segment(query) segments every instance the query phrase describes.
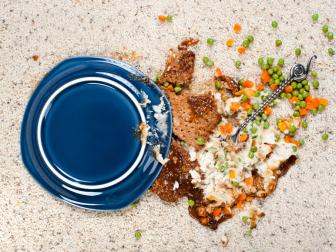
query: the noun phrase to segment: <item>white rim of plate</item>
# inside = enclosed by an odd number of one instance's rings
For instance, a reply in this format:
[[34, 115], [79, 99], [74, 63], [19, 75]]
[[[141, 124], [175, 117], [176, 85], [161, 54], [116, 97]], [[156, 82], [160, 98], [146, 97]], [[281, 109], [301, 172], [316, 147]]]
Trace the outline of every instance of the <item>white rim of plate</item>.
[[145, 152], [146, 143], [142, 143], [140, 150], [137, 157], [135, 161], [129, 169], [123, 174], [119, 177], [113, 180], [103, 184], [93, 185], [87, 185], [72, 181], [67, 178], [57, 171], [47, 158], [42, 144], [41, 135], [42, 122], [48, 111], [50, 103], [55, 99], [57, 95], [67, 88], [74, 85], [87, 81], [96, 81], [106, 83], [112, 86], [117, 88], [126, 94], [136, 107], [139, 114], [142, 122], [146, 123], [146, 121], [144, 113], [136, 98], [124, 87], [118, 83], [109, 79], [104, 78], [100, 77], [84, 77], [77, 79], [73, 80], [63, 85], [52, 94], [44, 105], [38, 119], [37, 132], [37, 137], [38, 147], [41, 154], [43, 160], [52, 173], [61, 180], [69, 185], [79, 188], [92, 190], [99, 189], [103, 189], [114, 185], [122, 181], [126, 178], [133, 172], [140, 162]]

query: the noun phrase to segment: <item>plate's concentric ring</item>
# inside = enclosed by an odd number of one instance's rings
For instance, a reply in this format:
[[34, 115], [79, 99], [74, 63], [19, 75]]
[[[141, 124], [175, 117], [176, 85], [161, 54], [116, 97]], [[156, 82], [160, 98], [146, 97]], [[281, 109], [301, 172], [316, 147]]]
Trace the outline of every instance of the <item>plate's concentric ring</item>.
[[[145, 75], [136, 69], [124, 63], [110, 59], [94, 57], [78, 57], [68, 59], [60, 63], [46, 75], [34, 92], [27, 106], [22, 124], [21, 137], [21, 150], [24, 163], [31, 174], [45, 189], [57, 197], [71, 204], [81, 207], [98, 210], [115, 210], [127, 206], [142, 195], [150, 186], [158, 175], [162, 167], [155, 158], [151, 149], [153, 145], [159, 144], [164, 158], [168, 155], [171, 138], [171, 113], [169, 104], [166, 98], [153, 82], [143, 83]], [[130, 137], [130, 127], [140, 122], [149, 124], [151, 137], [149, 143], [145, 144], [139, 140]], [[164, 101], [164, 111], [167, 115], [168, 132], [160, 132], [152, 107]], [[102, 167], [95, 167], [95, 162], [103, 158]], [[145, 97], [151, 102], [145, 106], [141, 105]], [[115, 130], [109, 131], [111, 126], [121, 130], [119, 133]], [[123, 146], [127, 146], [126, 151], [118, 150]], [[119, 162], [128, 160], [128, 164], [124, 165]], [[120, 114], [119, 111], [126, 111], [126, 114]], [[91, 148], [91, 144], [96, 144], [95, 148]], [[126, 152], [130, 146], [130, 153]], [[109, 164], [111, 160], [111, 170]]]

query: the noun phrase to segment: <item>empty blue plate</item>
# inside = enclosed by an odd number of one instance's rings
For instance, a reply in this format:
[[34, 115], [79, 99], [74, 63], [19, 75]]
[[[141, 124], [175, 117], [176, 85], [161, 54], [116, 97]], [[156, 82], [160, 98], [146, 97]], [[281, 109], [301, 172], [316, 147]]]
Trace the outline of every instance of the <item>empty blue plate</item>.
[[[27, 168], [34, 178], [48, 191], [59, 198], [71, 204], [85, 208], [99, 210], [115, 210], [125, 207], [140, 197], [152, 184], [162, 168], [162, 164], [157, 161], [158, 150], [163, 158], [167, 157], [171, 140], [172, 128], [171, 110], [167, 99], [155, 84], [137, 69], [125, 63], [106, 58], [90, 57], [77, 57], [68, 59], [60, 63], [45, 76], [34, 92], [27, 106], [22, 123], [21, 138], [21, 146], [22, 158]], [[147, 141], [143, 140], [147, 135]]]

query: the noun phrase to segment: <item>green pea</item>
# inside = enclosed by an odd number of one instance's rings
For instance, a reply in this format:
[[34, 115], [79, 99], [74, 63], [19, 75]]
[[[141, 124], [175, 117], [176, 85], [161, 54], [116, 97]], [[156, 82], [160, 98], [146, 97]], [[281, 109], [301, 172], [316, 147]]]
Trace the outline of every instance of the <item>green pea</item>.
[[302, 95], [303, 99], [305, 99], [309, 94], [306, 90]]
[[247, 40], [244, 40], [242, 43], [242, 45], [244, 48], [248, 48], [249, 47], [249, 43], [251, 43]]
[[176, 93], [180, 93], [182, 90], [183, 89], [179, 86], [178, 86], [174, 87], [175, 94]]
[[252, 159], [254, 157], [254, 153], [253, 152], [249, 152], [248, 155], [248, 157]]
[[267, 116], [264, 112], [262, 115], [262, 120], [265, 121], [269, 118]]
[[304, 99], [303, 95], [301, 93], [300, 95], [299, 93], [298, 98], [300, 101]]
[[297, 83], [296, 82], [292, 82], [291, 85], [293, 88], [294, 90], [297, 86]]
[[329, 137], [328, 133], [326, 132], [324, 132], [321, 137], [323, 141], [327, 141]]
[[271, 76], [273, 73], [273, 69], [269, 69], [268, 72]]
[[276, 74], [273, 74], [272, 77], [274, 79], [278, 79], [280, 77]]
[[253, 35], [248, 35], [247, 39], [249, 42], [253, 42], [254, 40], [254, 39]]
[[318, 89], [319, 87], [319, 81], [315, 80], [313, 80], [312, 83], [314, 89]]
[[305, 85], [304, 88], [306, 91], [310, 91], [310, 86], [309, 85]]
[[263, 65], [263, 61], [264, 62], [262, 57], [258, 58], [258, 63], [261, 67]]
[[273, 28], [277, 28], [278, 26], [278, 24], [276, 20], [273, 20], [271, 24]]
[[335, 53], [333, 49], [332, 48], [328, 48], [328, 52], [329, 56], [333, 56]]
[[292, 148], [293, 152], [297, 152], [298, 148], [297, 150], [297, 146], [292, 146]]
[[292, 95], [294, 96], [298, 96], [299, 94], [300, 93], [296, 90], [293, 90]]
[[276, 84], [280, 84], [281, 80], [281, 78], [279, 78], [274, 81]]
[[289, 99], [293, 96], [289, 93], [286, 94], [287, 99]]
[[267, 64], [271, 66], [273, 65], [274, 59], [275, 58], [269, 57], [267, 59]]
[[295, 54], [298, 58], [301, 54], [301, 48], [296, 48], [295, 50]]
[[305, 79], [301, 82], [303, 85], [307, 85], [308, 83], [309, 82]]
[[283, 100], [284, 99], [288, 96], [285, 95], [287, 94], [283, 92], [283, 94], [282, 92], [280, 96]]
[[319, 14], [318, 13], [314, 13], [311, 17], [313, 21], [313, 22], [317, 22], [319, 17]]
[[268, 129], [270, 127], [270, 123], [267, 121], [265, 122], [264, 123], [263, 128], [266, 129]]
[[298, 111], [302, 108], [298, 105], [295, 105], [294, 110], [296, 111]]
[[300, 101], [299, 104], [300, 107], [303, 108], [306, 106], [306, 102], [304, 101]]
[[240, 84], [238, 85], [243, 85], [244, 81], [243, 79], [240, 79], [238, 83]]
[[250, 148], [251, 152], [257, 152], [257, 147], [255, 146], [251, 146], [251, 150]]
[[319, 105], [318, 108], [319, 111], [323, 111], [325, 108], [325, 106], [323, 105]]
[[300, 146], [303, 146], [305, 142], [304, 139], [301, 139], [299, 140]]
[[167, 22], [172, 22], [173, 20], [173, 16], [171, 15], [167, 15], [166, 18]]
[[301, 89], [302, 88], [302, 84], [300, 83], [298, 83], [296, 87], [297, 89]]
[[251, 108], [249, 109], [248, 109], [247, 113], [248, 115], [252, 115], [253, 111]]
[[289, 129], [290, 134], [291, 133], [295, 133], [297, 129], [293, 124]]
[[293, 114], [294, 117], [299, 117], [299, 115], [300, 115], [298, 111], [294, 111]]
[[255, 92], [254, 96], [257, 97], [261, 96], [260, 95], [260, 91], [256, 91], [258, 92]]
[[313, 78], [317, 78], [318, 75], [316, 71], [312, 71], [311, 74], [311, 75]]
[[306, 89], [302, 88], [299, 90], [300, 94], [302, 94], [306, 91], [304, 90]]
[[260, 126], [261, 125], [261, 121], [259, 120], [257, 120], [256, 123], [257, 126]]
[[281, 66], [281, 68], [284, 64], [284, 59], [283, 58], [279, 58], [278, 61], [277, 65]]
[[282, 45], [282, 41], [280, 39], [276, 39], [275, 42], [276, 47], [280, 47]]
[[278, 72], [280, 68], [278, 67], [280, 66], [275, 65], [277, 66], [275, 66], [271, 69], [273, 69], [273, 72]]
[[134, 235], [137, 240], [139, 240], [141, 237], [142, 236], [141, 231], [137, 230]]
[[254, 105], [253, 103], [253, 109], [255, 110], [259, 109], [260, 106], [259, 103], [255, 103]]
[[236, 60], [235, 62], [235, 66], [236, 68], [240, 68], [241, 66], [241, 61], [240, 60]]
[[215, 83], [215, 88], [217, 89], [221, 89], [222, 87], [222, 83], [220, 81], [216, 80]]
[[196, 143], [199, 145], [205, 145], [206, 142], [204, 137], [201, 136], [197, 138]]
[[214, 45], [215, 41], [213, 38], [208, 38], [207, 40], [207, 44], [210, 46]]
[[188, 199], [188, 205], [189, 207], [193, 207], [195, 205], [195, 201], [192, 199]]
[[277, 73], [279, 77], [282, 76], [283, 73], [281, 69], [280, 68], [277, 72]]
[[251, 133], [254, 134], [257, 132], [257, 128], [253, 127], [251, 129]]
[[243, 101], [247, 101], [248, 99], [249, 98], [245, 95], [242, 95], [241, 100]]
[[215, 66], [214, 65], [214, 63], [209, 57], [205, 56], [203, 58], [203, 63], [209, 67]]
[[303, 121], [301, 124], [301, 125], [303, 129], [307, 129], [308, 126], [308, 122], [307, 121]]
[[271, 86], [274, 82], [275, 84], [275, 81], [272, 77], [269, 82], [269, 83]]
[[312, 111], [313, 116], [316, 116], [318, 112], [318, 111], [315, 107]]
[[325, 33], [327, 33], [329, 29], [327, 24], [324, 24], [322, 27], [322, 31]]
[[166, 81], [163, 85], [164, 87], [168, 87], [169, 85], [168, 81], [167, 83]]
[[268, 70], [269, 69], [269, 65], [268, 64], [264, 64], [262, 67], [263, 70]]

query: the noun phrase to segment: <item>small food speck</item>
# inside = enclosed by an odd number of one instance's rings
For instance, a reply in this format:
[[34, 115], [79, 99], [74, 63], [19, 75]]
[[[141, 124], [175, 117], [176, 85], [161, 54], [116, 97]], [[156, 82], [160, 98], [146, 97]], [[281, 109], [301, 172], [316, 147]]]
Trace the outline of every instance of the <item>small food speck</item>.
[[328, 48], [328, 52], [329, 56], [333, 56], [335, 53], [333, 48]]
[[227, 246], [229, 241], [227, 237], [227, 236], [224, 235], [221, 240], [224, 247], [226, 247]]
[[241, 32], [241, 25], [237, 23], [235, 23], [233, 27], [234, 32], [238, 34]]
[[32, 58], [34, 61], [38, 61], [39, 57], [38, 55], [33, 55]]

